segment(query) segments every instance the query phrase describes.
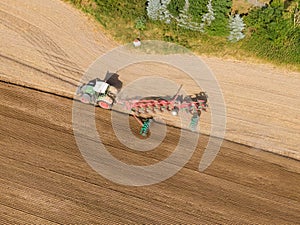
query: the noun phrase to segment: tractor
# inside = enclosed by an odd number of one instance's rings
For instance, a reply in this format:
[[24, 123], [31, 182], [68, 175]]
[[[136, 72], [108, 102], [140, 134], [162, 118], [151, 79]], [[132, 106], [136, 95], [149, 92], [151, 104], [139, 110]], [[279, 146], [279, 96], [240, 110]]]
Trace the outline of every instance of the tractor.
[[206, 111], [208, 107], [207, 100], [208, 102], [208, 95], [204, 92], [200, 92], [196, 94], [187, 96], [179, 95], [182, 85], [180, 87], [174, 96], [163, 96], [165, 97], [154, 96], [146, 97], [141, 99], [133, 97], [132, 99], [117, 99], [117, 95], [121, 89], [123, 84], [119, 79], [119, 75], [115, 73], [110, 73], [108, 71], [104, 80], [96, 78], [85, 84], [80, 85], [77, 90], [77, 97], [82, 103], [91, 104], [98, 106], [104, 109], [111, 109], [114, 104], [122, 105], [124, 110], [128, 111], [138, 122], [141, 126], [140, 135], [147, 136], [151, 124], [153, 120], [153, 114], [158, 111], [160, 112], [169, 111], [172, 115], [177, 116], [180, 111], [185, 112], [192, 115], [189, 127], [191, 131], [196, 131], [200, 117], [202, 111]]
[[81, 102], [87, 104], [92, 104], [96, 106], [98, 106], [104, 109], [111, 109], [116, 100], [116, 97], [118, 93], [122, 87], [122, 83], [118, 78], [119, 75], [112, 73], [107, 72], [106, 77], [104, 80], [102, 80], [98, 78], [92, 80], [85, 84], [80, 85], [77, 90], [76, 94]]

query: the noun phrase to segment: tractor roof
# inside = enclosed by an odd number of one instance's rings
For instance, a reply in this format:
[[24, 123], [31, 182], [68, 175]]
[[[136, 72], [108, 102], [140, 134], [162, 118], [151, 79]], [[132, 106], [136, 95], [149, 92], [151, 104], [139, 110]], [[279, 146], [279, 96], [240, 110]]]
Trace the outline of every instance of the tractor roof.
[[102, 81], [96, 81], [96, 83], [93, 89], [97, 92], [103, 94], [105, 93], [109, 86], [110, 85]]

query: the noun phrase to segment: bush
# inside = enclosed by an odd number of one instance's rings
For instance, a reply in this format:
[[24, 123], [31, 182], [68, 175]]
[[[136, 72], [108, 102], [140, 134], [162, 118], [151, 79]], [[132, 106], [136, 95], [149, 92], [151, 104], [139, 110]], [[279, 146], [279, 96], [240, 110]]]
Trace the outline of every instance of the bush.
[[285, 10], [283, 2], [278, 0], [276, 1], [272, 1], [270, 5], [261, 9], [256, 9], [250, 12], [248, 16], [245, 18], [245, 22], [248, 27], [248, 30], [250, 34], [245, 43], [246, 48], [251, 51], [253, 51], [259, 56], [263, 57], [280, 62], [291, 63], [300, 63], [300, 33], [299, 28], [294, 26], [293, 21], [291, 17], [286, 17]]
[[212, 5], [215, 15], [215, 19], [212, 23], [210, 27], [208, 28], [207, 29], [208, 34], [216, 36], [227, 36], [229, 33], [228, 20], [232, 5], [232, 0], [214, 0], [212, 1]]
[[182, 11], [185, 5], [185, 0], [171, 0], [170, 3], [169, 3], [167, 8], [172, 15], [176, 17], [178, 17], [180, 13], [181, 9]]
[[229, 27], [230, 25], [230, 36], [229, 34], [228, 40], [232, 42], [236, 42], [244, 38], [246, 36], [243, 33], [243, 31], [245, 27], [245, 25], [242, 18], [241, 18], [239, 14], [236, 14], [236, 15], [230, 18], [230, 22]]
[[[209, 27], [208, 23], [203, 23], [203, 16], [209, 12], [207, 6], [210, 0], [189, 0], [189, 6], [187, 14], [182, 14], [182, 10], [185, 5], [185, 0], [171, 0], [170, 4], [166, 7], [172, 16], [171, 19], [157, 20], [152, 20], [147, 12], [148, 0], [64, 0], [69, 1], [84, 11], [94, 16], [105, 28], [109, 30], [116, 40], [122, 43], [126, 43], [130, 42], [139, 35], [140, 31], [143, 31], [143, 39], [152, 39], [170, 41], [185, 46], [198, 53], [211, 54], [219, 56], [230, 55], [234, 57], [239, 56], [251, 56], [255, 55], [262, 58], [286, 64], [296, 64], [300, 69], [300, 25], [294, 24], [294, 12], [299, 11], [300, 0], [294, 0], [299, 4], [288, 4], [284, 5], [282, 0], [273, 0], [270, 4], [265, 7], [252, 9], [248, 14], [242, 17], [246, 25], [244, 30], [245, 38], [237, 43], [228, 42], [228, 37], [230, 33], [229, 22], [232, 0], [212, 0], [213, 19]], [[165, 0], [150, 0], [154, 4], [153, 12], [156, 12], [155, 8], [160, 7]], [[165, 16], [160, 11], [158, 17]], [[180, 19], [185, 22], [180, 23]], [[202, 29], [192, 29], [196, 27]], [[171, 21], [170, 23], [166, 24], [167, 21]], [[295, 6], [299, 8], [290, 8]], [[188, 16], [185, 18], [181, 15]]]

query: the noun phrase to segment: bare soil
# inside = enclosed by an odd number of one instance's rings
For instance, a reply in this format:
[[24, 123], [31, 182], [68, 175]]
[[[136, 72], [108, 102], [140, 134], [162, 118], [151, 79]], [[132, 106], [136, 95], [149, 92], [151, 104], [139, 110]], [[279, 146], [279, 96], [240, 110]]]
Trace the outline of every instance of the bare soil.
[[[299, 110], [300, 100], [300, 73], [281, 70], [265, 65], [252, 64], [244, 62], [203, 57], [202, 59], [210, 68], [217, 79], [223, 92], [227, 110], [227, 120], [226, 137], [219, 154], [211, 166], [203, 173], [198, 172], [198, 165], [208, 140], [210, 115], [205, 113], [201, 121], [202, 133], [197, 149], [189, 163], [173, 177], [159, 184], [143, 187], [130, 187], [117, 185], [102, 177], [90, 168], [81, 155], [74, 138], [72, 126], [72, 103], [71, 99], [56, 96], [51, 93], [72, 98], [81, 77], [93, 61], [118, 45], [105, 36], [102, 28], [94, 21], [76, 10], [71, 6], [58, 0], [43, 1], [37, 0], [16, 1], [8, 0], [0, 3], [0, 79], [5, 82], [0, 82], [0, 162], [0, 220], [2, 224], [109, 223], [121, 222], [126, 223], [240, 223], [298, 224], [300, 220], [300, 194], [299, 190], [300, 182], [299, 150], [300, 130]], [[168, 126], [168, 135], [163, 146], [146, 153], [139, 153], [129, 150], [118, 141], [110, 125], [111, 112], [96, 108], [96, 114], [98, 130], [104, 143], [108, 145], [112, 155], [126, 162], [146, 165], [165, 158], [172, 152], [178, 140], [179, 130], [175, 127]], [[183, 85], [189, 92], [198, 91], [180, 70], [163, 65], [144, 63], [130, 66], [119, 71], [122, 80], [127, 84], [138, 76], [150, 76], [155, 73]], [[45, 93], [14, 85], [4, 83], [9, 82], [50, 92]], [[133, 132], [139, 131], [138, 125], [130, 118]], [[101, 132], [102, 125], [107, 132]]]
[[[102, 29], [96, 22], [77, 11], [71, 5], [55, 0], [45, 2], [36, 0], [17, 2], [11, 0], [0, 3], [1, 22], [0, 27], [0, 36], [1, 56], [0, 60], [1, 74], [1, 79], [24, 84], [64, 95], [72, 96], [83, 74], [96, 59], [118, 45], [103, 35]], [[276, 69], [268, 65], [251, 64], [244, 62], [201, 57], [203, 61], [207, 64], [218, 81], [224, 96], [227, 112], [227, 122], [226, 139], [260, 148], [300, 160], [299, 144], [300, 136], [300, 123], [299, 116], [300, 94], [298, 90], [300, 86], [299, 73]], [[184, 85], [184, 89], [190, 87], [190, 80], [180, 78], [182, 73], [170, 73], [170, 68], [159, 67], [141, 64], [126, 68], [120, 71], [121, 78], [125, 83], [142, 75], [157, 74]], [[205, 134], [210, 134], [210, 127], [205, 125], [202, 130]], [[209, 118], [203, 117], [203, 124], [209, 124]], [[199, 87], [194, 89], [195, 93], [199, 91]], [[105, 74], [96, 74], [101, 78]]]
[[[91, 169], [81, 155], [75, 142], [71, 125], [72, 105], [71, 100], [19, 87], [1, 83], [0, 118], [0, 142], [1, 146], [0, 161], [1, 196], [0, 205], [0, 223], [22, 224], [29, 223], [43, 224], [48, 223], [80, 224], [87, 223], [204, 223], [260, 223], [295, 224], [299, 222], [300, 208], [300, 170], [298, 161], [226, 141], [223, 144], [220, 152], [213, 164], [203, 173], [198, 172], [198, 165], [209, 136], [201, 136], [197, 149], [188, 164], [173, 177], [158, 184], [142, 187], [121, 186], [104, 178]], [[96, 112], [99, 131], [105, 127], [105, 132], [100, 132], [102, 141], [113, 155], [127, 163], [146, 165], [165, 158], [171, 154], [177, 143], [179, 133], [177, 128], [168, 127], [168, 136], [163, 145], [152, 151], [144, 153], [133, 152], [117, 141], [110, 124], [110, 112], [97, 108]], [[133, 131], [137, 131], [139, 126], [131, 117]]]

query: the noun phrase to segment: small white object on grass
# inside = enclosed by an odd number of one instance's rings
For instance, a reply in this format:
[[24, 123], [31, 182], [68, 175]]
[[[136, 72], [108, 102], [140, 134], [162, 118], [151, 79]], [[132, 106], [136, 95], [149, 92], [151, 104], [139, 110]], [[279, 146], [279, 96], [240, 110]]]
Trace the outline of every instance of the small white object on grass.
[[137, 47], [141, 46], [141, 42], [139, 38], [137, 38], [133, 41], [133, 45], [136, 47]]

